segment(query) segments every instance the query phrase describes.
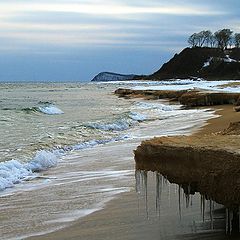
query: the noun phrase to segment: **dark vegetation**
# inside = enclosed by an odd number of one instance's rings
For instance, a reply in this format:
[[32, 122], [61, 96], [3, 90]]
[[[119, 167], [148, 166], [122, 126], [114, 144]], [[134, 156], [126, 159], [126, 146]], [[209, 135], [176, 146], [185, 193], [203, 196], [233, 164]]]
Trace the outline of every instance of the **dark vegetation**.
[[214, 47], [223, 49], [235, 47], [238, 48], [240, 47], [240, 33], [236, 33], [234, 34], [232, 33], [234, 32], [229, 29], [222, 29], [213, 33], [209, 30], [204, 30], [198, 33], [195, 33], [191, 35], [188, 39], [188, 43], [189, 43], [191, 47], [209, 47], [213, 48]]
[[240, 33], [234, 33], [229, 29], [222, 29], [213, 33], [209, 30], [192, 34], [188, 39], [188, 43], [190, 44], [190, 48], [186, 48], [178, 54], [175, 54], [173, 58], [162, 66], [159, 70], [152, 74], [143, 78], [149, 80], [180, 79], [189, 78], [193, 79], [198, 78], [202, 78], [210, 80], [235, 80], [240, 79]]

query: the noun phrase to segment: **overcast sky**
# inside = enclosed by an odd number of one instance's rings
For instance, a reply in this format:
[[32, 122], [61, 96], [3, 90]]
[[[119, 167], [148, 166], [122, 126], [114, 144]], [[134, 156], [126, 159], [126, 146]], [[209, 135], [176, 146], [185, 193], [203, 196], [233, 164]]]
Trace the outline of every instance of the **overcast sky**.
[[4, 0], [0, 0], [0, 81], [88, 81], [101, 71], [110, 71], [122, 73], [149, 74], [159, 69], [162, 64], [187, 45], [187, 37], [195, 32], [208, 29], [214, 32], [221, 28], [230, 28], [236, 32], [240, 32], [240, 0], [234, 0], [141, 0]]

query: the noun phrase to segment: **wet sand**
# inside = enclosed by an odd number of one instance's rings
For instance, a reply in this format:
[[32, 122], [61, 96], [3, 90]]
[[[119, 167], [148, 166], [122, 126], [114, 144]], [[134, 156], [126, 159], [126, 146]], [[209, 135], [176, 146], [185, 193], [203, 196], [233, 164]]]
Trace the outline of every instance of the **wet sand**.
[[[156, 212], [155, 202], [156, 198], [155, 180], [154, 176], [150, 176], [148, 180], [148, 203], [146, 207], [145, 195], [139, 198], [134, 189], [127, 193], [121, 194], [115, 199], [111, 201], [101, 210], [79, 220], [75, 222], [70, 226], [55, 232], [40, 236], [28, 238], [29, 239], [66, 239], [71, 240], [75, 239], [92, 240], [96, 239], [100, 240], [115, 239], [113, 240], [156, 239], [170, 240], [181, 239], [230, 239], [225, 235], [224, 228], [224, 223], [223, 219], [224, 215], [217, 216], [216, 219], [222, 219], [217, 227], [218, 231], [209, 231], [209, 226], [202, 223], [199, 197], [195, 196], [196, 200], [190, 210], [185, 210], [184, 216], [180, 221], [179, 214], [178, 195], [176, 192], [176, 186], [167, 187], [163, 196], [160, 218]], [[217, 112], [221, 117], [209, 120], [207, 125], [200, 130], [195, 136], [210, 133], [219, 132], [228, 126], [230, 122], [239, 121], [240, 113], [233, 112], [233, 107], [229, 105], [216, 107]], [[196, 230], [196, 223], [200, 229]]]
[[208, 124], [203, 127], [200, 131], [193, 135], [202, 135], [219, 132], [228, 127], [230, 122], [233, 122], [240, 121], [240, 112], [238, 112], [234, 111], [234, 109], [233, 105], [221, 105], [219, 106], [211, 107], [212, 110], [213, 108], [216, 112], [216, 114], [220, 115], [220, 117], [208, 120]]

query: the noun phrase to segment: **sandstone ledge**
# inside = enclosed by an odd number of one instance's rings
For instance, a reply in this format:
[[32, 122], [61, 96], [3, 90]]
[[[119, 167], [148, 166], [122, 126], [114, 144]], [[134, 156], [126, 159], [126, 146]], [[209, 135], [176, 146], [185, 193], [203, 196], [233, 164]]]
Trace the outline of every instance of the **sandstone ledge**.
[[157, 171], [168, 178], [172, 182], [185, 186], [191, 186], [191, 192], [197, 191], [211, 199], [232, 209], [237, 209], [240, 204], [240, 148], [239, 150], [240, 135], [237, 135], [239, 130], [238, 128], [240, 124], [239, 122], [221, 134], [212, 134], [199, 137], [195, 136], [162, 137], [142, 142], [135, 152], [136, 169], [145, 170]]
[[238, 105], [240, 97], [240, 93], [225, 93], [208, 91], [192, 90], [181, 90], [177, 91], [165, 90], [140, 90], [124, 89], [120, 88], [114, 92], [120, 97], [131, 98], [142, 97], [146, 99], [168, 99], [172, 101], [179, 101], [183, 105], [189, 107], [206, 106], [210, 106], [227, 104], [231, 104]]

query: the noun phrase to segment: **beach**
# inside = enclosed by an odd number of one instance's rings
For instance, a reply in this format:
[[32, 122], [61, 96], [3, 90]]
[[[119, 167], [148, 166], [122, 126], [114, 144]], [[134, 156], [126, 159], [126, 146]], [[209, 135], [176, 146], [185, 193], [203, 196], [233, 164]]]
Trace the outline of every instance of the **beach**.
[[[3, 239], [72, 239], [135, 239], [150, 236], [154, 239], [176, 239], [184, 235], [211, 233], [222, 233], [224, 228], [224, 215], [220, 210], [222, 206], [215, 205], [217, 221], [210, 221], [209, 207], [213, 205], [207, 200], [203, 211], [202, 195], [198, 194], [190, 197], [177, 184], [173, 184], [155, 172], [135, 171], [134, 152], [142, 142], [157, 136], [162, 136], [175, 138], [179, 135], [192, 135], [195, 139], [210, 132], [218, 132], [227, 127], [229, 121], [238, 121], [239, 113], [235, 112], [232, 105], [185, 107], [177, 102], [165, 99], [143, 98], [118, 98], [113, 92], [120, 87], [149, 86], [149, 82], [126, 82], [122, 83], [80, 84], [41, 84], [3, 85], [1, 90], [5, 97], [1, 103], [0, 109], [2, 118], [2, 138], [0, 167], [4, 174], [0, 181], [0, 198], [1, 220], [0, 233]], [[190, 79], [185, 81], [161, 82], [153, 83], [160, 88], [192, 88], [196, 83]], [[217, 83], [208, 83], [207, 88], [212, 84], [217, 88]], [[27, 126], [31, 126], [30, 130], [26, 132]], [[210, 228], [214, 224], [214, 231]], [[204, 83], [198, 82], [198, 86]]]
[[[144, 204], [144, 200], [139, 198], [134, 188], [129, 192], [118, 195], [117, 198], [111, 201], [102, 209], [86, 217], [75, 222], [70, 226], [58, 231], [52, 233], [30, 238], [28, 239], [116, 239], [184, 239], [228, 239], [224, 230], [225, 224], [222, 218], [222, 223], [216, 223], [218, 229], [210, 231], [203, 223], [202, 229], [198, 231], [192, 229], [192, 216], [198, 217], [201, 224], [201, 215], [199, 197], [196, 197], [196, 204], [192, 206], [190, 211], [185, 214], [180, 221], [176, 213], [178, 204], [177, 195], [172, 194], [171, 205], [169, 205], [169, 189], [163, 197], [163, 208], [159, 217], [154, 208], [156, 191], [155, 189], [156, 185], [154, 176], [148, 177], [148, 196], [149, 206], [147, 206], [149, 213], [146, 213], [146, 207]], [[211, 133], [216, 133], [224, 129], [232, 122], [239, 120], [240, 113], [235, 112], [232, 105], [221, 105], [214, 108], [219, 116], [218, 118], [210, 119], [207, 124], [198, 131], [194, 136], [200, 136]], [[133, 156], [129, 161], [134, 162]], [[220, 217], [224, 218], [224, 213]]]

